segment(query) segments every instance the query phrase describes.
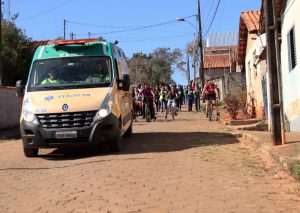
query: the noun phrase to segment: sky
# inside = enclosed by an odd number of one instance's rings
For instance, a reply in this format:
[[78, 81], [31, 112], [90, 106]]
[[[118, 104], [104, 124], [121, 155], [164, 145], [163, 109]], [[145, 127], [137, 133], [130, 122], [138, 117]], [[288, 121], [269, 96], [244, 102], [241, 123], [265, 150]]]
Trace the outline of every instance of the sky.
[[[97, 0], [10, 0], [10, 11], [9, 8], [9, 0], [1, 0], [4, 2], [3, 11], [3, 18], [8, 19], [10, 15], [20, 14], [16, 20], [16, 24], [25, 31], [26, 35], [34, 40], [43, 40], [54, 39], [63, 36], [64, 28], [64, 18], [66, 21], [66, 38], [69, 39], [71, 33], [74, 33], [74, 38], [88, 38], [90, 33], [91, 38], [102, 36], [107, 40], [113, 42], [117, 40], [119, 45], [124, 51], [127, 57], [131, 57], [133, 53], [142, 52], [147, 54], [160, 47], [168, 47], [172, 50], [176, 48], [185, 49], [186, 45], [191, 41], [197, 33], [197, 21], [195, 16], [197, 13], [197, 0]], [[201, 0], [201, 12], [203, 31], [203, 36], [208, 32], [238, 32], [240, 12], [248, 10], [260, 10], [261, 4], [261, 0], [220, 0], [219, 6], [217, 10], [219, 0]], [[175, 70], [173, 77], [178, 84], [186, 84], [187, 82], [184, 74], [177, 70]], [[186, 18], [186, 22], [177, 22], [175, 18]], [[212, 22], [215, 10], [216, 14], [213, 22]], [[194, 78], [192, 72], [190, 77]]]

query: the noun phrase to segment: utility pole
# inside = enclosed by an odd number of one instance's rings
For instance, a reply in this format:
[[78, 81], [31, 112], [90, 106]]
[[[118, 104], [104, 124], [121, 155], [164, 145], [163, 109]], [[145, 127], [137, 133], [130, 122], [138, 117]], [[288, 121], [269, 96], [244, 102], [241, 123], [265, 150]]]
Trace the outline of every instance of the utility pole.
[[187, 55], [187, 77], [186, 75], [188, 83], [187, 85], [189, 85], [190, 81], [190, 70], [189, 57], [188, 52]]
[[88, 33], [88, 37], [90, 40], [91, 37], [91, 33], [89, 31]]
[[204, 61], [203, 52], [202, 35], [202, 28], [201, 13], [200, 4], [200, 0], [198, 0], [198, 22], [199, 26], [198, 33], [199, 34], [198, 37], [199, 41], [198, 42], [200, 54], [199, 63], [199, 75], [201, 80], [202, 86], [202, 90], [204, 87]]
[[194, 40], [193, 43], [193, 67], [194, 71], [193, 74], [194, 72], [193, 77], [193, 82], [195, 82], [196, 78], [197, 69], [196, 62], [196, 40]]
[[264, 0], [263, 4], [264, 8], [265, 23], [267, 47], [267, 59], [269, 76], [270, 98], [270, 108], [271, 118], [270, 116], [271, 124], [271, 132], [273, 141], [273, 145], [281, 145], [285, 143], [285, 137], [283, 109], [282, 97], [281, 84], [280, 59], [280, 52], [278, 40], [278, 24], [276, 14], [275, 4], [275, 0]]
[[0, 0], [0, 87], [2, 84], [2, 0]]
[[64, 41], [66, 38], [66, 22], [67, 22], [65, 18], [64, 20]]
[[229, 45], [229, 62], [230, 70], [230, 74], [232, 71], [232, 57], [231, 48]]
[[75, 39], [74, 38], [74, 33], [72, 31], [70, 34], [71, 40]]

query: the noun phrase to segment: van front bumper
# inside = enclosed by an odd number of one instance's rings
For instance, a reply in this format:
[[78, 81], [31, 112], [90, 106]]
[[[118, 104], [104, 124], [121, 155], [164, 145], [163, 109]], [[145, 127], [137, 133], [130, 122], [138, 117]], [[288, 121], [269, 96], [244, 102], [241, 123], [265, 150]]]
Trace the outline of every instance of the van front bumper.
[[[118, 119], [115, 115], [111, 114], [103, 119], [98, 121], [94, 121], [90, 127], [76, 128], [72, 128], [50, 129], [44, 128], [39, 124], [29, 123], [23, 120], [20, 126], [23, 144], [24, 148], [53, 148], [66, 147], [87, 146], [96, 145], [105, 142], [109, 141], [115, 138], [118, 128]], [[77, 131], [77, 138], [56, 139], [56, 132], [67, 132], [70, 131]]]

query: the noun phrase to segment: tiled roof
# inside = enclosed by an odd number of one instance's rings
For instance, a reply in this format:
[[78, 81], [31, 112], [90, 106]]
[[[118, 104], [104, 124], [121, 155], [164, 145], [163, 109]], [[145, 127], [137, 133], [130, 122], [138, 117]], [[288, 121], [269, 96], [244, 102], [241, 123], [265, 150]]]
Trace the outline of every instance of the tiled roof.
[[45, 40], [43, 41], [33, 41], [33, 46], [34, 44], [35, 49], [40, 46], [43, 45], [49, 44], [47, 43], [51, 40]]
[[[250, 32], [257, 32], [259, 30], [260, 12], [258, 11], [246, 11], [241, 13], [241, 18], [240, 16], [241, 21], [243, 21], [249, 33]], [[241, 27], [241, 22], [240, 25]]]
[[238, 54], [238, 63], [240, 64], [244, 64], [246, 53], [247, 44], [248, 40], [248, 33], [253, 33], [253, 34], [258, 32], [260, 28], [260, 14], [262, 14], [258, 11], [245, 11], [243, 12], [242, 12], [240, 17], [239, 32]]
[[229, 47], [231, 50], [231, 56], [232, 64], [235, 63], [237, 56], [237, 47], [219, 46], [221, 47], [206, 47], [204, 50], [204, 69], [225, 68], [223, 67], [228, 68], [230, 67], [230, 62]]

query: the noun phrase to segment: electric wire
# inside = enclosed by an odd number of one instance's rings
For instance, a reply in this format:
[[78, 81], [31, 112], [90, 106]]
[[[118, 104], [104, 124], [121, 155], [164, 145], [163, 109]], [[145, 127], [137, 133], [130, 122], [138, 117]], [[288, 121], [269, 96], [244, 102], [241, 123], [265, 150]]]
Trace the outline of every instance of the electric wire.
[[206, 33], [205, 33], [203, 37], [205, 38], [209, 32], [215, 20], [217, 13], [218, 12], [221, 1], [222, 0], [219, 0], [215, 11], [213, 17], [209, 26]]
[[19, 20], [28, 20], [44, 15], [53, 11], [71, 2], [72, 1], [74, 0], [68, 0], [54, 7], [40, 13], [36, 14], [32, 16], [21, 19]]
[[174, 36], [159, 37], [153, 38], [140, 39], [132, 40], [120, 40], [119, 42], [127, 43], [132, 42], [139, 42], [148, 41], [157, 40], [170, 39], [179, 38], [183, 37], [190, 36], [190, 32], [189, 34], [185, 34]]
[[206, 18], [204, 22], [204, 24], [205, 26], [211, 13], [213, 7], [215, 3], [215, 0], [213, 0], [213, 1], [211, 5], [208, 13]]
[[[178, 22], [175, 20], [170, 20], [168, 21], [156, 24], [144, 26], [138, 27], [134, 27], [129, 29], [113, 31], [109, 32], [97, 33], [91, 33], [90, 35], [95, 35], [93, 36], [100, 35], [107, 35], [111, 34], [120, 33], [128, 32], [137, 31], [145, 29], [153, 28], [155, 27], [167, 25], [172, 24]], [[187, 19], [192, 17], [196, 15], [191, 15], [183, 18], [186, 19]], [[79, 35], [87, 35], [89, 34], [76, 34]]]
[[134, 27], [127, 27], [113, 26], [103, 25], [91, 24], [78, 22], [72, 21], [67, 20], [67, 23], [75, 24], [83, 26], [96, 27], [102, 28], [106, 28], [121, 29], [131, 29]]

